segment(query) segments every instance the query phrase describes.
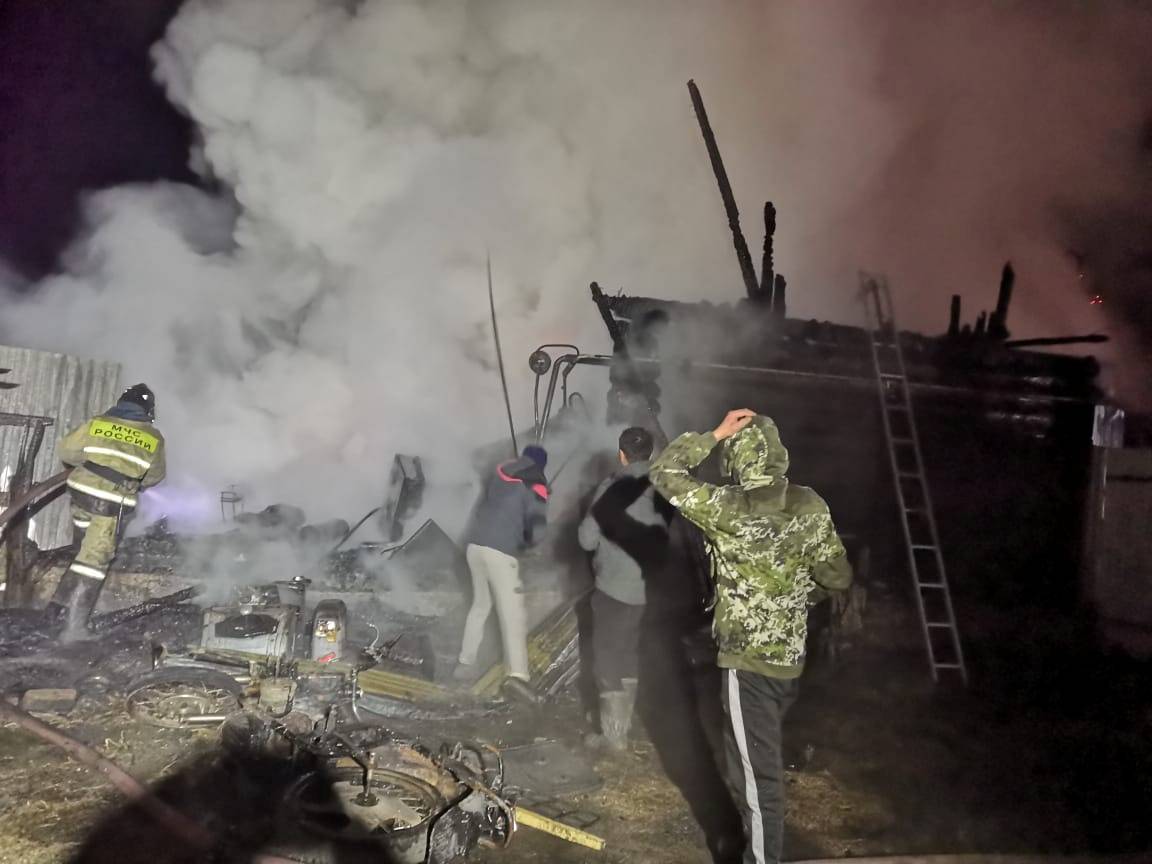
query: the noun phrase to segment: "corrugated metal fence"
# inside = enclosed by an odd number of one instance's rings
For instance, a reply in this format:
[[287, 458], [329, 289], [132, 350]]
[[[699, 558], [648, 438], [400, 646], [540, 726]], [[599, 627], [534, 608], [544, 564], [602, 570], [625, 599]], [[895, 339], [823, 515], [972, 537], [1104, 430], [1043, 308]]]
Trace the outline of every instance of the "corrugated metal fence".
[[1152, 656], [1152, 449], [1094, 448], [1093, 485], [1088, 523], [1086, 572], [1088, 598], [1096, 609], [1106, 641], [1119, 645], [1136, 656]]
[[[44, 479], [60, 469], [56, 453], [57, 441], [88, 418], [107, 409], [119, 394], [120, 365], [116, 363], [87, 360], [69, 355], [0, 346], [0, 368], [12, 370], [0, 377], [0, 382], [19, 385], [10, 389], [0, 389], [0, 412], [51, 417], [56, 423], [46, 431], [44, 442], [36, 460], [33, 482]], [[65, 497], [57, 500], [36, 515], [29, 535], [43, 550], [71, 543], [72, 528]], [[0, 489], [7, 488], [8, 479], [16, 469], [26, 430], [16, 427], [0, 428]]]

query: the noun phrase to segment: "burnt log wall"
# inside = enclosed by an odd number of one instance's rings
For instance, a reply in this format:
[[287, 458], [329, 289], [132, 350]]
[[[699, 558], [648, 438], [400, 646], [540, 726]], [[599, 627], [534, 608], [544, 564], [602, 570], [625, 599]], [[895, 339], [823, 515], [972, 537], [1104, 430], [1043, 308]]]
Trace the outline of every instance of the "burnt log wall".
[[[1048, 429], [986, 417], [979, 406], [952, 398], [913, 396], [945, 561], [957, 593], [993, 603], [1039, 602], [1068, 608], [1079, 600], [1078, 571], [1084, 502], [1089, 482], [1091, 406], [1073, 403], [1056, 410]], [[828, 502], [839, 529], [872, 548], [875, 577], [909, 583], [904, 548], [876, 394], [872, 389], [817, 383], [768, 383], [753, 376], [702, 374], [677, 376], [662, 375], [661, 423], [669, 435], [712, 429], [730, 408], [748, 407], [775, 419], [791, 457], [791, 480], [816, 489]]]

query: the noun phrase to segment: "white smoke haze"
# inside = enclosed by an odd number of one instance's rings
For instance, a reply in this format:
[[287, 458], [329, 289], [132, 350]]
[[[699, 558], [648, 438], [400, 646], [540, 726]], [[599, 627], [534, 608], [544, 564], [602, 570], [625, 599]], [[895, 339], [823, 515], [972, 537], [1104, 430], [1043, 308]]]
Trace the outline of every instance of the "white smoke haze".
[[532, 416], [527, 353], [542, 342], [576, 342], [589, 351], [609, 348], [587, 284], [674, 299], [735, 300], [743, 293], [720, 203], [684, 85], [691, 76], [700, 84], [755, 250], [764, 198], [779, 206], [776, 266], [790, 278], [789, 314], [850, 321], [857, 267], [889, 272], [906, 326], [942, 331], [950, 292], [965, 294], [967, 318], [993, 304], [1000, 265], [1013, 256], [1019, 277], [1010, 326], [1018, 337], [1117, 327], [1095, 320], [1062, 246], [1056, 207], [1125, 193], [1130, 127], [1138, 125], [1149, 15], [1135, 6], [1096, 16], [1081, 4], [658, 2], [420, 2], [308, 0], [189, 0], [155, 50], [156, 74], [172, 101], [197, 123], [201, 144], [190, 163], [226, 191], [217, 195], [169, 184], [101, 191], [89, 202], [88, 229], [55, 276], [6, 316], [7, 340], [123, 362], [127, 381], [146, 380], [158, 393], [159, 425], [169, 440], [171, 481], [159, 491], [176, 524], [219, 521], [218, 490], [238, 483], [252, 509], [280, 500], [302, 506], [311, 520], [357, 516], [380, 502], [394, 452], [422, 455], [430, 484], [446, 484], [452, 512], [433, 514], [448, 527], [470, 506], [470, 451], [507, 433], [488, 321], [484, 268], [491, 251], [511, 397], [519, 426]]

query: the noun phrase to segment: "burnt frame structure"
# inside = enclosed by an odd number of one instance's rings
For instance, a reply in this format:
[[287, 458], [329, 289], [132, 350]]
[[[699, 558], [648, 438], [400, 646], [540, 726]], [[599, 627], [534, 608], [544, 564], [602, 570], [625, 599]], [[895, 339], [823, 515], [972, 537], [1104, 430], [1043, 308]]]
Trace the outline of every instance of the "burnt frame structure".
[[[594, 282], [590, 292], [612, 343], [612, 355], [584, 353], [574, 346], [544, 345], [533, 354], [535, 425], [538, 440], [547, 436], [558, 387], [563, 406], [569, 406], [568, 377], [576, 366], [603, 366], [609, 371], [608, 423], [647, 426], [660, 442], [685, 429], [709, 428], [728, 407], [750, 407], [774, 417], [792, 454], [792, 477], [821, 491], [848, 532], [860, 535], [876, 551], [877, 573], [900, 568], [898, 516], [883, 439], [867, 332], [857, 327], [787, 317], [786, 278], [775, 270], [773, 246], [778, 214], [770, 201], [764, 206], [764, 242], [760, 277], [756, 279], [732, 192], [698, 89], [689, 81], [689, 91], [727, 215], [746, 296], [731, 304], [685, 303], [605, 292]], [[1023, 349], [1107, 341], [1098, 334], [1012, 341], [1007, 321], [1016, 276], [1010, 263], [1003, 268], [996, 308], [963, 325], [960, 296], [952, 296], [947, 331], [937, 337], [906, 331], [899, 333], [924, 445], [926, 468], [937, 504], [941, 538], [955, 581], [962, 589], [982, 584], [999, 600], [1036, 592], [1062, 605], [1080, 600], [1076, 580], [1091, 459], [1092, 415], [1103, 396], [1095, 383], [1100, 369], [1096, 359]], [[546, 348], [571, 348], [553, 360]], [[539, 388], [547, 380], [542, 406]]]

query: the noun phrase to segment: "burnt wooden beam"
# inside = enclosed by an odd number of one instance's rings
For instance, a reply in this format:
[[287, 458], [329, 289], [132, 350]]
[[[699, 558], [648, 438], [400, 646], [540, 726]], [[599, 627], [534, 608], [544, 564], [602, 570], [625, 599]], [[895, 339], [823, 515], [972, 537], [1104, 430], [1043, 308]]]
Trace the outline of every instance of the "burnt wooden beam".
[[760, 291], [749, 249], [739, 223], [739, 214], [731, 187], [713, 131], [709, 122], [700, 92], [694, 81], [690, 80], [687, 85], [700, 128], [720, 191], [733, 239], [733, 244], [749, 300], [757, 301], [764, 299]]
[[759, 290], [761, 299], [772, 304], [772, 308], [775, 309], [775, 302], [773, 292], [775, 280], [774, 265], [774, 236], [776, 229], [776, 209], [771, 201], [765, 203], [764, 212], [765, 234], [764, 238]]
[[1010, 262], [1006, 262], [1002, 271], [996, 307], [988, 321], [988, 335], [992, 338], [1005, 341], [1010, 335], [1007, 327], [1007, 319], [1013, 291], [1015, 275]]
[[781, 274], [775, 274], [774, 287], [772, 294], [772, 301], [771, 310], [774, 315], [781, 319], [786, 318], [787, 304], [786, 292], [787, 284], [785, 277]]

